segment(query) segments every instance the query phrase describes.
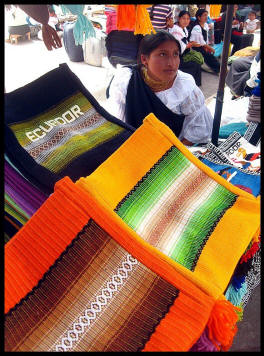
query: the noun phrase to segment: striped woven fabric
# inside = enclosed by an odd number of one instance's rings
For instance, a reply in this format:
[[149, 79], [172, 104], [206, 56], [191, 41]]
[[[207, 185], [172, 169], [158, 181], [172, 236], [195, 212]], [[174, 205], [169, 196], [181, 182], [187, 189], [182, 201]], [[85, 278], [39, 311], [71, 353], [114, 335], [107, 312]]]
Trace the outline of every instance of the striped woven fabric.
[[124, 128], [103, 118], [94, 108], [85, 96], [81, 92], [77, 92], [61, 102], [55, 108], [53, 107], [43, 113], [36, 116], [25, 122], [12, 124], [10, 127], [20, 144], [34, 159], [39, 164], [53, 172], [58, 173], [82, 154], [111, 139], [125, 130]]
[[5, 351], [187, 351], [198, 340], [204, 329], [214, 311], [215, 301], [178, 272], [173, 261], [145, 242], [110, 209], [92, 195], [73, 184], [68, 177], [56, 183], [55, 191], [22, 229], [6, 244], [5, 251]]
[[143, 125], [106, 161], [91, 175], [76, 182], [77, 185], [101, 195], [111, 208], [133, 229], [145, 240], [178, 263], [182, 266], [182, 273], [201, 287], [208, 293], [217, 298], [223, 293], [227, 286], [238, 262], [253, 237], [258, 234], [260, 223], [260, 213], [259, 200], [250, 194], [234, 186], [201, 162], [177, 139], [170, 129], [158, 120], [154, 115], [150, 114], [145, 119]]
[[49, 195], [53, 192], [55, 183], [63, 177], [68, 176], [74, 181], [83, 176], [89, 175], [123, 143], [133, 133], [135, 129], [114, 117], [105, 111], [83, 85], [77, 76], [70, 69], [65, 63], [43, 75], [32, 82], [12, 92], [5, 94], [5, 153], [11, 163], [28, 181], [42, 192]]

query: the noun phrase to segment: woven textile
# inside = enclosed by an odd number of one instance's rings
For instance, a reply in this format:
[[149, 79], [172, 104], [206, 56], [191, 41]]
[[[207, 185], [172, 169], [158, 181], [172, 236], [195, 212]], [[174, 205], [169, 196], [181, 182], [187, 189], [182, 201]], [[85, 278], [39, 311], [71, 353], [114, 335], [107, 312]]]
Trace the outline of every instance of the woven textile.
[[91, 173], [95, 169], [107, 158], [130, 136], [134, 129], [107, 113], [87, 90], [67, 65], [63, 64], [25, 86], [5, 95], [5, 151], [13, 165], [34, 185], [43, 192], [49, 194], [53, 192], [55, 182], [67, 175], [74, 180]]
[[[144, 241], [98, 198], [80, 188], [67, 177], [56, 183], [55, 191], [31, 219], [5, 247], [5, 307], [6, 311], [5, 324], [5, 351], [187, 351], [197, 341], [213, 313], [215, 301], [178, 272], [173, 261]], [[36, 229], [41, 225], [42, 229]]]
[[259, 200], [250, 194], [232, 185], [197, 159], [175, 136], [170, 129], [151, 114], [146, 117], [142, 126], [107, 160], [91, 175], [76, 182], [77, 185], [101, 195], [111, 208], [116, 211], [118, 215], [144, 239], [177, 262], [182, 273], [208, 293], [216, 298], [223, 293], [241, 256], [244, 252], [252, 238], [259, 232], [260, 221]]

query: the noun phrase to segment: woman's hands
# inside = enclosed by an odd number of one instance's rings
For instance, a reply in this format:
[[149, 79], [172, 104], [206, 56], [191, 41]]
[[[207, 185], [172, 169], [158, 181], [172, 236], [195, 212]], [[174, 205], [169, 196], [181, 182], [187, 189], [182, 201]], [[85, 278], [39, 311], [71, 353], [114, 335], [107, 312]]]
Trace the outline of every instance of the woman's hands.
[[202, 45], [197, 42], [193, 41], [190, 42], [188, 42], [188, 45], [187, 43], [186, 48], [196, 47], [200, 47]]
[[204, 45], [203, 47], [207, 53], [208, 52], [214, 54], [215, 52], [214, 48], [212, 48], [212, 47], [208, 45]]
[[185, 145], [188, 146], [193, 146], [193, 143], [190, 141], [184, 138], [180, 141]]

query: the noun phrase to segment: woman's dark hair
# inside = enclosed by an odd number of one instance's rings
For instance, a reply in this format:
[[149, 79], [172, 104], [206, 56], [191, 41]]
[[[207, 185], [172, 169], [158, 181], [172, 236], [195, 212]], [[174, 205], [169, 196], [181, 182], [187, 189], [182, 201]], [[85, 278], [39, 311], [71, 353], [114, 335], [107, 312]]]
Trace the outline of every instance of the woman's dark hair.
[[198, 21], [198, 17], [202, 16], [203, 14], [203, 13], [207, 12], [208, 14], [208, 11], [204, 9], [198, 9], [195, 15], [197, 23]]
[[169, 41], [174, 41], [177, 45], [179, 49], [180, 55], [181, 53], [181, 47], [179, 42], [173, 35], [168, 32], [164, 30], [160, 30], [156, 32], [156, 34], [145, 35], [142, 39], [139, 46], [138, 55], [138, 64], [141, 65], [141, 55], [143, 54], [149, 56], [153, 50], [155, 50], [158, 46], [164, 42]]
[[179, 18], [185, 15], [186, 14], [190, 17], [191, 17], [189, 11], [185, 10], [184, 10], [180, 11], [180, 13], [178, 14], [178, 18]]
[[206, 12], [208, 13], [208, 11], [204, 9], [199, 9], [196, 11], [195, 18], [196, 16], [196, 20], [191, 22], [189, 26], [189, 37], [190, 39], [190, 35], [192, 30], [194, 26], [199, 25], [199, 22], [198, 17], [202, 16], [203, 13]]

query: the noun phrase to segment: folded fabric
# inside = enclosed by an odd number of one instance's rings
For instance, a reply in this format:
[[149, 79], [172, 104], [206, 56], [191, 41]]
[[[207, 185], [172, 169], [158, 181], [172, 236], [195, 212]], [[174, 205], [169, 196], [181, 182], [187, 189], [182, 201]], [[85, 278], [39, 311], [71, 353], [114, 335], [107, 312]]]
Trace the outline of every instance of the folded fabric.
[[243, 136], [245, 133], [247, 129], [247, 124], [246, 122], [242, 122], [240, 123], [232, 123], [225, 125], [221, 126], [219, 132], [219, 138], [226, 138], [230, 136], [234, 131], [238, 132]]
[[231, 135], [223, 142], [218, 147], [219, 151], [223, 152], [226, 157], [235, 165], [240, 168], [242, 168], [250, 172], [260, 173], [260, 146], [256, 146], [252, 144], [238, 133], [236, 131]]
[[257, 122], [249, 122], [248, 128], [243, 137], [250, 143], [255, 146], [256, 146], [260, 145], [261, 135], [261, 124]]
[[4, 171], [5, 191], [29, 216], [32, 216], [35, 212], [43, 203], [47, 199], [48, 195], [46, 195], [41, 192], [27, 181], [15, 171], [9, 163], [6, 160], [4, 163]]
[[188, 351], [201, 335], [206, 325], [213, 340], [221, 333], [229, 345], [231, 337], [226, 331], [227, 327], [231, 329], [231, 335], [235, 333], [236, 314], [231, 304], [225, 300], [216, 301], [179, 273], [176, 263], [143, 240], [131, 229], [101, 200], [91, 193], [83, 190], [66, 177], [57, 183], [54, 192], [30, 220], [5, 247], [5, 351]]
[[145, 240], [178, 263], [182, 274], [216, 299], [224, 292], [239, 260], [254, 236], [259, 234], [260, 222], [260, 200], [248, 193], [236, 187], [201, 162], [178, 140], [169, 128], [158, 120], [154, 115], [150, 114], [145, 119], [141, 127], [108, 159], [91, 175], [85, 178], [80, 178], [75, 184], [98, 195], [131, 227]]
[[261, 97], [253, 95], [249, 98], [249, 103], [247, 115], [246, 117], [247, 121], [252, 122], [256, 122], [260, 123], [261, 119]]
[[253, 174], [244, 170], [240, 170], [239, 168], [229, 164], [221, 164], [216, 162], [212, 159], [204, 158], [202, 155], [197, 157], [207, 166], [214, 170], [215, 172], [228, 181], [239, 188], [248, 192], [256, 197], [260, 195], [260, 174]]
[[239, 57], [245, 57], [252, 56], [256, 56], [260, 49], [260, 47], [257, 47], [250, 46], [246, 47], [235, 52], [234, 55], [234, 56]]
[[118, 148], [134, 131], [132, 127], [113, 117], [104, 110], [87, 90], [75, 74], [70, 69], [65, 63], [50, 71], [34, 81], [10, 93], [5, 93], [5, 152], [14, 166], [35, 186], [39, 188], [43, 193], [49, 194], [53, 192], [55, 182], [67, 175], [74, 180], [91, 173], [96, 168]]

